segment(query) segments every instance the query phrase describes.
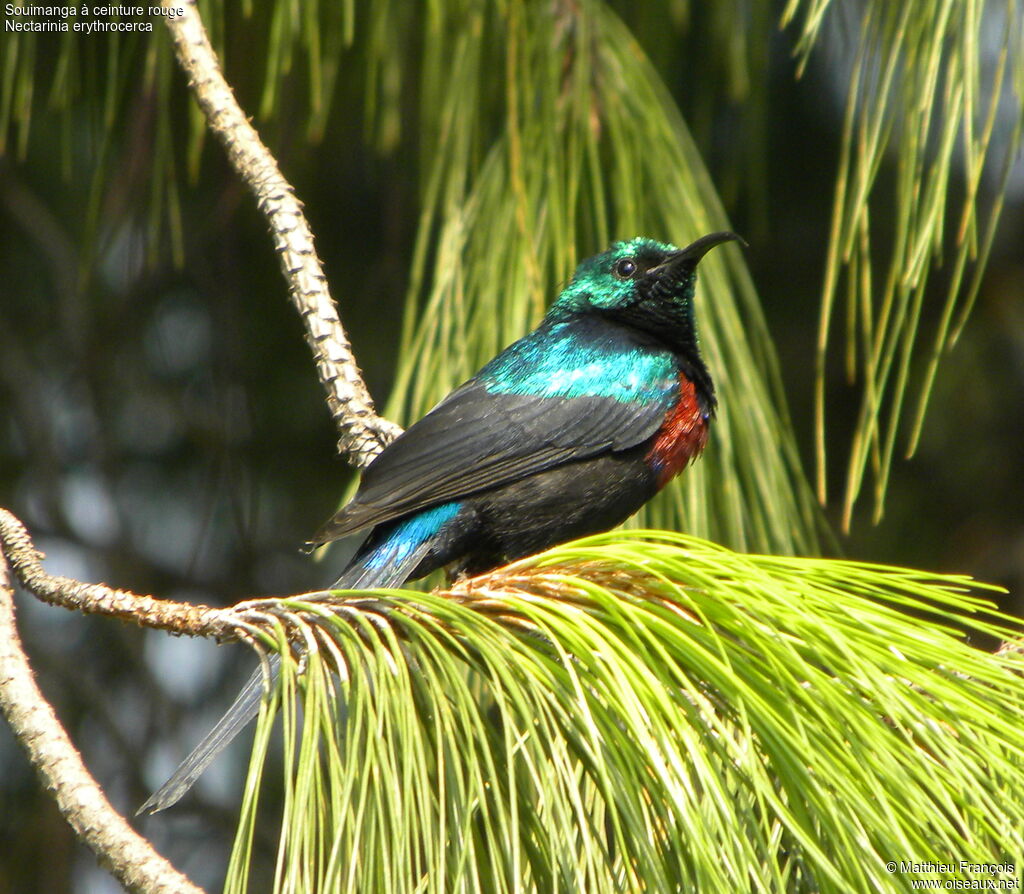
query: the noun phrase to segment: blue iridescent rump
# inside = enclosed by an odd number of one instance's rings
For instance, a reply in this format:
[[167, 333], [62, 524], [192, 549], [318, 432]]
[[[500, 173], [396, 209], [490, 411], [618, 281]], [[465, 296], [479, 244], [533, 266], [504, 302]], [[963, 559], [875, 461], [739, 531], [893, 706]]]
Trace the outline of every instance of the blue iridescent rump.
[[397, 525], [374, 551], [362, 561], [366, 568], [377, 569], [395, 565], [400, 565], [426, 540], [436, 535], [445, 524], [457, 515], [463, 504], [458, 501], [453, 501], [416, 514]]

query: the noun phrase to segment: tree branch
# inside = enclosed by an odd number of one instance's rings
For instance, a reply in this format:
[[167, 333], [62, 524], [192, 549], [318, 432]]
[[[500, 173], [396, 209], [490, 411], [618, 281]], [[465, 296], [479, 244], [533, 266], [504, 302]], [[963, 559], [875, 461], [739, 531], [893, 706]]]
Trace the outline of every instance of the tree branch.
[[[130, 892], [179, 892], [198, 894], [199, 890], [152, 849], [110, 805], [35, 683], [16, 630], [10, 569], [28, 591], [44, 602], [87, 613], [97, 613], [180, 634], [249, 639], [273, 613], [273, 606], [253, 601], [227, 610], [173, 602], [47, 574], [23, 524], [9, 512], [0, 508], [0, 709], [71, 827]], [[360, 373], [315, 250], [312, 232], [290, 184], [242, 111], [222, 73], [193, 0], [162, 0], [162, 5], [182, 14], [165, 17], [179, 62], [211, 129], [225, 147], [231, 164], [256, 197], [259, 209], [268, 221], [293, 303], [301, 315], [330, 411], [339, 432], [338, 450], [357, 467], [365, 467], [402, 429], [379, 417]]]
[[79, 754], [35, 682], [16, 630], [12, 587], [4, 552], [0, 549], [0, 709], [48, 790], [52, 791], [61, 812], [78, 836], [129, 891], [150, 894], [201, 894], [200, 890], [161, 856], [116, 812], [84, 765]]
[[339, 432], [338, 450], [359, 468], [365, 467], [403, 429], [378, 416], [355, 360], [314, 246], [313, 235], [292, 187], [282, 175], [275, 160], [243, 112], [222, 73], [193, 0], [162, 0], [162, 6], [185, 11], [180, 17], [164, 17], [172, 36], [177, 59], [189, 78], [190, 86], [211, 130], [225, 146], [231, 164], [256, 197], [260, 211], [267, 218], [293, 301], [304, 322], [307, 342], [313, 352], [319, 377], [327, 393], [327, 403]]
[[[75, 611], [105, 615], [134, 623], [141, 627], [165, 630], [175, 634], [211, 638], [222, 641], [243, 639], [260, 650], [259, 636], [274, 637], [276, 621], [288, 617], [287, 601], [292, 599], [319, 601], [333, 597], [331, 591], [316, 591], [293, 595], [284, 600], [274, 597], [244, 600], [232, 606], [219, 608], [173, 601], [111, 588], [103, 584], [84, 583], [71, 578], [48, 574], [41, 565], [42, 554], [36, 549], [22, 522], [7, 510], [0, 507], [0, 558], [4, 558], [24, 588], [43, 602]], [[360, 604], [363, 600], [347, 600], [345, 604]]]
[[141, 626], [167, 630], [176, 634], [210, 637], [221, 639], [237, 638], [237, 621], [231, 609], [216, 609], [209, 606], [175, 602], [112, 588], [102, 584], [88, 584], [70, 578], [48, 574], [41, 566], [42, 554], [35, 548], [23, 524], [9, 511], [0, 507], [0, 550], [25, 589], [44, 602], [85, 613], [101, 614], [132, 622]]

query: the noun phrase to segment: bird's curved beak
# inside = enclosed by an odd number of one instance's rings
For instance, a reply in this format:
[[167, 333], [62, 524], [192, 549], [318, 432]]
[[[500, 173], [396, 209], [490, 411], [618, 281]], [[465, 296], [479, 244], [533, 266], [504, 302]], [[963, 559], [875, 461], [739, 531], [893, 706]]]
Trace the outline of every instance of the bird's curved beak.
[[730, 231], [719, 231], [704, 236], [668, 256], [665, 261], [648, 271], [649, 275], [659, 276], [674, 273], [687, 262], [695, 266], [708, 251], [716, 246], [729, 241], [738, 241], [744, 246], [748, 245], [741, 237]]

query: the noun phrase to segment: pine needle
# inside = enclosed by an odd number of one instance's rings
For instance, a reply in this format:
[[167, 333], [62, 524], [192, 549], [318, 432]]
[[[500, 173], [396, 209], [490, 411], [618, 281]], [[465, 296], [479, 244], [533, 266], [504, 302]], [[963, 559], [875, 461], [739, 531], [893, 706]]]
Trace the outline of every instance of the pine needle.
[[[965, 577], [838, 561], [745, 555], [683, 535], [636, 531], [579, 541], [440, 593], [339, 594], [342, 603], [291, 601], [288, 625], [304, 631], [301, 677], [292, 658], [261, 718], [256, 740], [264, 744], [278, 703], [285, 722], [285, 803], [275, 891], [533, 891], [712, 890], [900, 892], [930, 872], [886, 870], [889, 860], [992, 863], [1024, 861], [1024, 806], [1018, 796], [1024, 776], [1024, 679], [1017, 653], [993, 655], [970, 645], [966, 637], [1020, 635], [977, 594], [989, 590]], [[244, 891], [256, 796], [248, 798], [227, 891]], [[257, 793], [262, 764], [256, 758], [246, 792]]]

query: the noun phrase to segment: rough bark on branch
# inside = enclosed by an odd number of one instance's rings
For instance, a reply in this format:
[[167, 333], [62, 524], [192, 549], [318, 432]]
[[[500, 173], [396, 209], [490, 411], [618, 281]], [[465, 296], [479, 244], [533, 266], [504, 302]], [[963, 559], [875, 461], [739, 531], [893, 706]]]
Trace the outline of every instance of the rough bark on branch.
[[141, 894], [200, 894], [200, 890], [161, 856], [116, 812], [86, 768], [78, 752], [36, 684], [16, 630], [12, 586], [4, 551], [0, 549], [0, 709], [47, 789], [52, 792], [60, 810], [81, 841], [87, 845], [127, 890]]
[[163, 0], [163, 7], [184, 9], [184, 15], [164, 18], [173, 37], [175, 53], [210, 129], [225, 146], [231, 165], [254, 194], [261, 212], [267, 218], [293, 301], [305, 324], [307, 341], [315, 357], [318, 374], [326, 390], [329, 408], [339, 432], [338, 450], [359, 468], [365, 467], [402, 429], [398, 426], [378, 416], [354, 358], [314, 246], [314, 237], [291, 185], [284, 178], [276, 162], [241, 109], [223, 75], [194, 2]]
[[234, 639], [238, 633], [231, 611], [186, 603], [180, 603], [112, 588], [102, 584], [88, 584], [69, 578], [47, 574], [41, 564], [42, 554], [37, 551], [22, 523], [6, 509], [0, 508], [0, 550], [25, 589], [44, 602], [73, 610], [116, 617], [142, 626], [167, 630], [176, 634]]

